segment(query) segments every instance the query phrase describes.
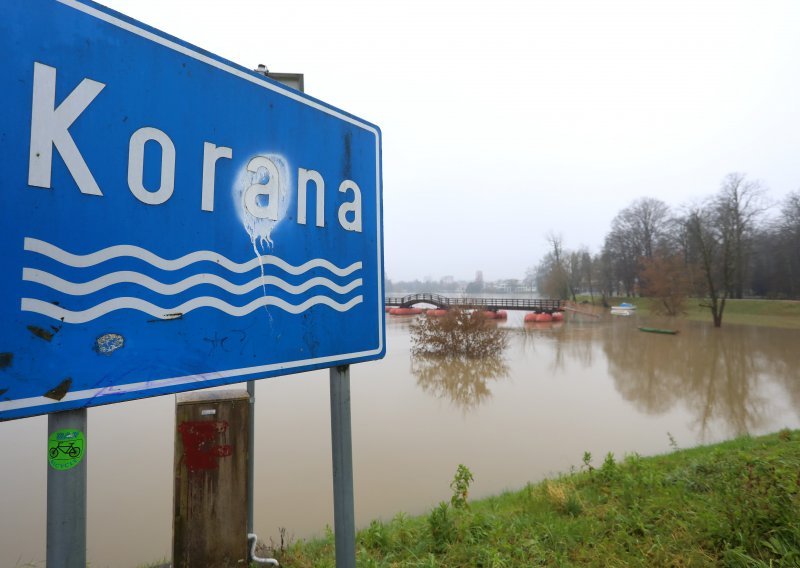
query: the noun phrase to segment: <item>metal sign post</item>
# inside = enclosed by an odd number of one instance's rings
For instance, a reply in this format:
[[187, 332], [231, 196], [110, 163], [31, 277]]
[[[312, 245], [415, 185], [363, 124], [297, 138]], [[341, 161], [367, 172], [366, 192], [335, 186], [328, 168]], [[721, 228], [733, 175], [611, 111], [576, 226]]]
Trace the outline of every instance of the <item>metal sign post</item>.
[[355, 568], [355, 535], [352, 451], [351, 408], [349, 365], [344, 365], [330, 369], [330, 394], [333, 474], [335, 555], [337, 568]]
[[86, 449], [87, 409], [65, 411], [48, 415], [48, 447], [46, 565], [50, 568], [86, 568], [87, 472]]

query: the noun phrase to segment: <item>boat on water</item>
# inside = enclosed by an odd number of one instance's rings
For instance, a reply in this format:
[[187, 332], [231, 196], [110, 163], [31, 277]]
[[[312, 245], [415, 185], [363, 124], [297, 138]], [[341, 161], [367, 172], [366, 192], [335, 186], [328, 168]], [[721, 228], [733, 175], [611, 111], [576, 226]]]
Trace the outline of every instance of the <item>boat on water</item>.
[[643, 327], [639, 327], [638, 329], [643, 332], [655, 333], [662, 334], [676, 335], [678, 332], [678, 330], [668, 329], [657, 328]]
[[619, 305], [611, 307], [611, 314], [614, 315], [625, 316], [629, 316], [635, 314], [636, 306], [630, 303], [624, 302]]

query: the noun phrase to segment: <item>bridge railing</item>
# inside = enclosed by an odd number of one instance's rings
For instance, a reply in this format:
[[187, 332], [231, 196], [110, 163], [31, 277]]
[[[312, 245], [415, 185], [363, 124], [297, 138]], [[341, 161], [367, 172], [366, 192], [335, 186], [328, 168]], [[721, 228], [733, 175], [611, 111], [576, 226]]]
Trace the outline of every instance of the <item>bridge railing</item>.
[[558, 311], [564, 309], [562, 300], [538, 299], [504, 298], [447, 297], [439, 294], [425, 293], [418, 293], [404, 296], [389, 296], [385, 298], [386, 305], [407, 307], [419, 303], [427, 303], [444, 308], [451, 307], [474, 308], [519, 310], [546, 311]]

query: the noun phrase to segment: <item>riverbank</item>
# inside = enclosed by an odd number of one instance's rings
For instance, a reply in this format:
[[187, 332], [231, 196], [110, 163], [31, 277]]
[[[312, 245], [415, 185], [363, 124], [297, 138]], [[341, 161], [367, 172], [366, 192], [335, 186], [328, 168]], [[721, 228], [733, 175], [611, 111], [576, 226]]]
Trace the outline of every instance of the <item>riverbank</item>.
[[[469, 481], [463, 470], [453, 479], [453, 501], [436, 506], [428, 515], [411, 518], [401, 513], [388, 523], [374, 521], [357, 535], [358, 567], [454, 567], [467, 566], [508, 567], [540, 565], [631, 566], [739, 566], [800, 565], [800, 431], [785, 430], [772, 435], [736, 440], [647, 458], [583, 455], [583, 463], [573, 472], [491, 498], [464, 504], [461, 498]], [[326, 539], [291, 544], [272, 551], [285, 567], [333, 568], [333, 539], [330, 533]]]
[[[800, 300], [728, 299], [726, 304], [723, 316], [723, 324], [749, 325], [793, 329], [800, 329]], [[675, 318], [659, 317], [666, 320], [683, 319], [713, 323], [709, 308], [702, 306], [703, 300], [696, 298], [691, 298], [686, 301], [685, 312]], [[636, 306], [638, 315], [647, 316], [652, 315], [650, 308], [652, 299], [639, 297], [635, 298], [624, 297], [609, 299], [609, 304], [616, 305], [622, 302], [629, 302]], [[578, 301], [589, 301], [589, 297], [578, 296]], [[600, 301], [595, 297], [596, 302]]]

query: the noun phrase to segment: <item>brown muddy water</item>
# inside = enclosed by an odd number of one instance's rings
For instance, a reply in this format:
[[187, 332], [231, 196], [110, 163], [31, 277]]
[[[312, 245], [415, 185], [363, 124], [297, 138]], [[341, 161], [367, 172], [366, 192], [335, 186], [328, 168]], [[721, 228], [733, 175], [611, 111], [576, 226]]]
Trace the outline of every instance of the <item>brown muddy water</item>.
[[[681, 322], [678, 336], [641, 333], [637, 325], [664, 323], [606, 316], [599, 320], [572, 315], [562, 324], [522, 325], [522, 313], [512, 313], [506, 326], [513, 336], [503, 358], [467, 365], [457, 362], [438, 364], [410, 358], [409, 318], [387, 316], [387, 356], [385, 360], [351, 367], [356, 522], [362, 527], [374, 518], [389, 519], [399, 511], [419, 515], [450, 496], [449, 483], [459, 463], [467, 465], [476, 477], [471, 495], [476, 498], [515, 488], [580, 465], [584, 450], [592, 453], [597, 466], [608, 452], [650, 455], [671, 451], [671, 439], [682, 448], [743, 435], [800, 427], [800, 331], [728, 325], [716, 330], [706, 324]], [[174, 399], [173, 395], [88, 410], [88, 556], [92, 567], [129, 567], [170, 557]], [[256, 531], [261, 539], [279, 541], [280, 527], [293, 539], [320, 536], [333, 521], [328, 380], [327, 372], [314, 372], [257, 382]], [[0, 567], [45, 565], [46, 417], [0, 423], [3, 459], [0, 463]]]

